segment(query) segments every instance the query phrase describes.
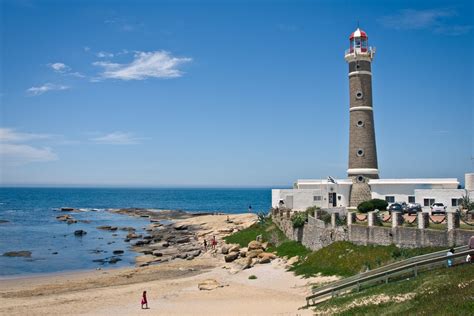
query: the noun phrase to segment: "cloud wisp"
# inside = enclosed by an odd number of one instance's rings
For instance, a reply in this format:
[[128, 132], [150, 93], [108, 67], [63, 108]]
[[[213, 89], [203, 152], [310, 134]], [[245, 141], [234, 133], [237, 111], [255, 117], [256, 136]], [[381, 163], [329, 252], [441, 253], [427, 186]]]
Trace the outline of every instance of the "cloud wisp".
[[63, 63], [57, 62], [56, 63], [52, 63], [48, 65], [56, 72], [59, 73], [64, 73], [69, 71], [70, 69], [71, 68]]
[[39, 147], [29, 144], [25, 144], [25, 142], [35, 140], [48, 139], [53, 136], [46, 134], [28, 133], [18, 132], [10, 128], [0, 128], [0, 155], [2, 164], [11, 165], [20, 165], [35, 162], [41, 162], [58, 160], [58, 156], [53, 151], [50, 147]]
[[14, 131], [16, 130], [9, 128], [0, 128], [0, 142], [24, 142], [32, 140], [45, 139], [49, 139], [53, 136], [52, 135], [48, 134], [26, 133]]
[[47, 83], [41, 86], [33, 87], [32, 87], [26, 90], [28, 94], [32, 95], [33, 96], [37, 96], [45, 93], [51, 91], [58, 91], [65, 90], [69, 89], [69, 87], [64, 85], [60, 85], [51, 83]]
[[468, 33], [472, 29], [472, 25], [455, 25], [449, 23], [448, 19], [457, 15], [456, 11], [452, 9], [432, 9], [422, 10], [407, 9], [399, 11], [397, 14], [385, 16], [378, 19], [379, 23], [388, 28], [399, 30], [420, 30], [427, 29], [431, 30], [435, 33], [455, 36]]
[[109, 79], [130, 80], [143, 80], [149, 78], [172, 78], [181, 77], [184, 73], [176, 68], [181, 65], [192, 61], [192, 58], [182, 57], [175, 57], [166, 51], [156, 51], [152, 52], [136, 52], [133, 61], [127, 64], [122, 64], [105, 61], [94, 62], [93, 65], [103, 68], [103, 72], [100, 75], [101, 78]]
[[117, 131], [108, 134], [90, 139], [92, 141], [98, 144], [119, 145], [135, 145], [140, 143], [143, 138], [140, 138], [136, 137], [131, 133]]

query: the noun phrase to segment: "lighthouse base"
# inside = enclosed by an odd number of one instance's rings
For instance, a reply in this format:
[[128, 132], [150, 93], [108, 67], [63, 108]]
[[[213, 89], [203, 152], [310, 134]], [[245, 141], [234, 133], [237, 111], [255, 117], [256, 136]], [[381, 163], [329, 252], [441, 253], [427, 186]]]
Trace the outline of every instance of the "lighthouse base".
[[356, 207], [362, 202], [370, 200], [372, 196], [370, 185], [368, 184], [369, 178], [365, 177], [357, 176], [351, 176], [352, 184], [349, 195], [349, 207]]

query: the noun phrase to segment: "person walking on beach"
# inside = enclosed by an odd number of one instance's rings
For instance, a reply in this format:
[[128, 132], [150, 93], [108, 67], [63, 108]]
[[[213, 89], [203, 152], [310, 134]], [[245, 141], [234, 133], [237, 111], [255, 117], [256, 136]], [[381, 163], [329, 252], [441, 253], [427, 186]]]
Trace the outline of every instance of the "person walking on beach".
[[141, 308], [144, 309], [149, 309], [147, 301], [146, 291], [143, 291], [141, 302]]
[[203, 243], [205, 251], [207, 251], [207, 241], [208, 240], [204, 239]]
[[216, 238], [215, 236], [212, 237], [211, 246], [214, 251], [216, 248], [217, 243]]
[[252, 207], [253, 206], [249, 205], [248, 210], [249, 213], [252, 213]]

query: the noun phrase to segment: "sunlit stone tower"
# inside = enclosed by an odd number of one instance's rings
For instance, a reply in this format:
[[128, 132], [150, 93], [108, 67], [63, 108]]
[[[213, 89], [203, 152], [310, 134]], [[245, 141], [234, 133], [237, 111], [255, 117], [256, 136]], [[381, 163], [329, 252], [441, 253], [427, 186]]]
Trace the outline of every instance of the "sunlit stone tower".
[[353, 180], [350, 196], [350, 207], [356, 207], [360, 202], [371, 199], [371, 191], [368, 182], [369, 179], [378, 179], [378, 169], [375, 136], [374, 126], [372, 96], [372, 82], [371, 63], [374, 57], [375, 49], [368, 46], [368, 35], [358, 28], [350, 37], [350, 47], [345, 53], [345, 59], [349, 65], [350, 117], [350, 130], [348, 176]]

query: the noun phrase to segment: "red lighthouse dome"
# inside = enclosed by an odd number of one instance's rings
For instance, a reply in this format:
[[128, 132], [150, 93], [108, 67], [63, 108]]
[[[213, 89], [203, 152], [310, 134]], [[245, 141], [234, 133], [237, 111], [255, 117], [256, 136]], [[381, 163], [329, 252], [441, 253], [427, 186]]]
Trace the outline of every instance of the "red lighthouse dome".
[[368, 38], [367, 33], [362, 30], [358, 27], [350, 36], [349, 38], [350, 42], [350, 50], [349, 48], [350, 53], [367, 53], [368, 49]]

